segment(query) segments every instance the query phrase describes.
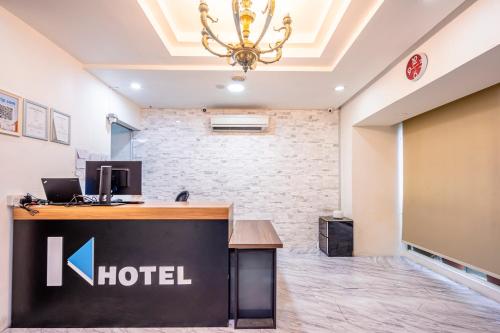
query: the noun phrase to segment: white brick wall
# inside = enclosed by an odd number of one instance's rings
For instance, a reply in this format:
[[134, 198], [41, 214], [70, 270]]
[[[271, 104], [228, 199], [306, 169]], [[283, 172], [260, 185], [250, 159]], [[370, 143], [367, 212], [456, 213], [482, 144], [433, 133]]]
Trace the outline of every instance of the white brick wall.
[[[317, 245], [317, 216], [328, 214], [339, 207], [339, 171], [338, 112], [329, 113], [323, 110], [295, 110], [291, 111], [259, 110], [209, 110], [206, 114], [198, 110], [156, 110], [142, 109], [142, 131], [137, 134], [134, 141], [134, 154], [136, 159], [143, 160], [143, 193], [147, 199], [174, 200], [176, 194], [185, 189], [190, 191], [192, 201], [233, 201], [235, 219], [272, 219], [286, 247], [309, 247]], [[213, 133], [209, 128], [210, 115], [223, 113], [242, 114], [246, 113], [270, 115], [271, 127], [267, 133]]]

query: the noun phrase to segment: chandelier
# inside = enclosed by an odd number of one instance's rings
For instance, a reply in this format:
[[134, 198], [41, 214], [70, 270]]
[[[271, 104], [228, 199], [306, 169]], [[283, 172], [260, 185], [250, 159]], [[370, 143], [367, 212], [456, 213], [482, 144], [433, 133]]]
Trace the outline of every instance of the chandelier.
[[[227, 58], [229, 64], [233, 66], [237, 64], [241, 65], [245, 73], [250, 69], [255, 69], [258, 62], [269, 64], [279, 61], [282, 56], [282, 48], [284, 44], [290, 37], [292, 20], [288, 14], [283, 18], [283, 27], [273, 29], [278, 32], [283, 31], [283, 38], [277, 41], [273, 44], [269, 44], [268, 48], [261, 49], [259, 45], [267, 31], [273, 17], [275, 8], [275, 0], [268, 0], [267, 5], [262, 13], [267, 15], [262, 32], [254, 43], [249, 39], [250, 33], [250, 25], [254, 22], [256, 15], [251, 9], [252, 5], [252, 0], [232, 0], [232, 11], [239, 42], [233, 43], [225, 43], [218, 38], [213, 32], [209, 25], [208, 20], [212, 23], [217, 23], [218, 19], [212, 17], [208, 14], [209, 10], [208, 6], [204, 0], [200, 0], [199, 9], [201, 21], [203, 26], [202, 35], [202, 43], [206, 50], [219, 57]], [[208, 43], [212, 40], [216, 42], [226, 49], [226, 53], [220, 53], [213, 50]], [[269, 57], [263, 57], [263, 55], [269, 55]]]

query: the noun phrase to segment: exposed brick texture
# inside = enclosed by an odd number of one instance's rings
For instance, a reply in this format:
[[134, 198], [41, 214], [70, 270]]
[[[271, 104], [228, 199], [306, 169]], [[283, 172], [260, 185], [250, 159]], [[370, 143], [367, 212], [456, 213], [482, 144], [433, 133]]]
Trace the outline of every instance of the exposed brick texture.
[[[143, 191], [146, 199], [173, 200], [178, 192], [186, 189], [190, 191], [192, 201], [234, 201], [235, 219], [272, 219], [286, 247], [314, 247], [317, 243], [317, 223], [319, 215], [330, 215], [339, 205], [339, 117], [338, 112], [329, 113], [324, 110], [210, 110], [206, 113], [196, 110], [158, 110], [144, 109], [142, 113], [142, 130], [134, 138], [134, 157], [143, 161]], [[222, 133], [212, 132], [209, 127], [210, 115], [223, 113], [244, 114], [248, 113], [270, 115], [271, 128], [265, 133]]]

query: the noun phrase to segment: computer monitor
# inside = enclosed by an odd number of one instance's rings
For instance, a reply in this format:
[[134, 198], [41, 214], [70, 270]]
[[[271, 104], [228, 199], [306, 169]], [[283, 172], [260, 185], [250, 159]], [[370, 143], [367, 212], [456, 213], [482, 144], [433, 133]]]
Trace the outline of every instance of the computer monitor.
[[85, 193], [88, 195], [99, 195], [99, 189], [101, 169], [102, 166], [111, 166], [111, 195], [142, 195], [142, 161], [86, 161]]

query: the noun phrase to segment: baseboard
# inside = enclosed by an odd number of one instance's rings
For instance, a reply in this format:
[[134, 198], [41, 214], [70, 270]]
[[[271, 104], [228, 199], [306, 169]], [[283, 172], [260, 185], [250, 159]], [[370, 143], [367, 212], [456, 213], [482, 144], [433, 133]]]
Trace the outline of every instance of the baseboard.
[[415, 252], [406, 250], [401, 252], [402, 254], [413, 261], [451, 279], [452, 280], [466, 286], [471, 289], [479, 293], [500, 303], [500, 287], [474, 276], [437, 261]]

